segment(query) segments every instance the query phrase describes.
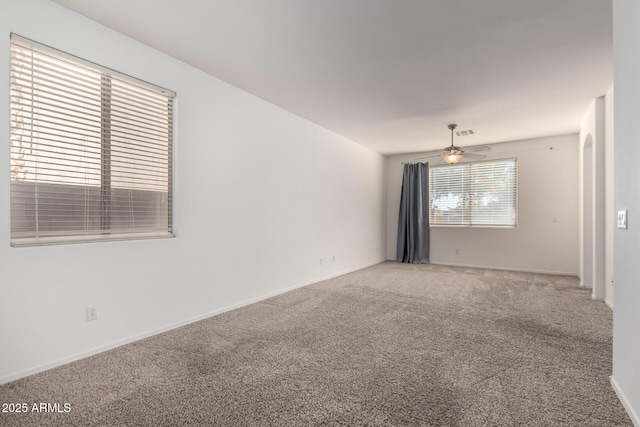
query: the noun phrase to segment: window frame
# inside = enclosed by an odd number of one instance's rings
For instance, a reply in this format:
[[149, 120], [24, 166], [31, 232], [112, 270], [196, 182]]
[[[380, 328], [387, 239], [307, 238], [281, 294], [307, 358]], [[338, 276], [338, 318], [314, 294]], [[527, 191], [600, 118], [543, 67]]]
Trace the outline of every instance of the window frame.
[[[429, 167], [429, 226], [436, 228], [480, 228], [503, 229], [518, 229], [519, 195], [519, 182], [518, 161], [517, 157], [511, 157], [509, 158], [483, 160], [459, 163], [454, 165], [438, 165]], [[469, 217], [468, 223], [455, 223], [433, 222], [433, 216], [434, 212], [433, 205], [432, 191], [433, 181], [432, 169], [445, 168], [468, 167], [471, 172], [472, 165], [492, 163], [505, 163], [508, 162], [513, 162], [514, 166], [513, 187], [513, 224], [491, 224], [473, 223], [471, 204], [472, 197], [467, 187], [468, 200], [469, 200], [465, 215]], [[465, 178], [470, 179], [470, 171]]]
[[[174, 212], [173, 199], [173, 155], [175, 120], [174, 108], [176, 93], [172, 91], [12, 33], [10, 37], [11, 57], [11, 92], [10, 107], [11, 135], [9, 142], [11, 153], [9, 161], [10, 167], [11, 246], [15, 247], [105, 241], [150, 239], [175, 237], [173, 223]], [[43, 181], [39, 178], [27, 178], [33, 171], [26, 171], [22, 179], [14, 178], [14, 163], [19, 156], [14, 154], [15, 145], [20, 136], [14, 136], [14, 131], [25, 129], [16, 124], [21, 117], [30, 117], [35, 124], [36, 111], [25, 113], [19, 103], [24, 99], [15, 95], [13, 79], [18, 77], [20, 63], [13, 55], [14, 47], [69, 63], [72, 70], [85, 69], [100, 76], [100, 100], [101, 109], [99, 131], [99, 156], [100, 162], [98, 190], [100, 194], [99, 228], [85, 226], [83, 234], [76, 229], [52, 228], [41, 236], [38, 224], [39, 211], [35, 211], [36, 223], [35, 230], [22, 231], [14, 227], [14, 203], [23, 202], [23, 198], [14, 197], [13, 191], [19, 191], [19, 185], [33, 183], [34, 189], [39, 185], [59, 186], [63, 189], [76, 184], [76, 190], [84, 188], [86, 204], [87, 193], [97, 185], [86, 182], [82, 184], [65, 183], [64, 179], [65, 157], [53, 164], [54, 172], [62, 174], [59, 181]], [[122, 101], [135, 93], [158, 98], [159, 106], [166, 99], [166, 115], [159, 115], [161, 121], [166, 124], [162, 127], [150, 127], [139, 137], [129, 135], [117, 142], [111, 134], [111, 116]], [[160, 207], [161, 217], [156, 213], [154, 218], [159, 228], [150, 230], [132, 220], [130, 225], [112, 227], [111, 220], [113, 212], [111, 204], [118, 196], [111, 192], [112, 186], [122, 193], [128, 192], [131, 200], [131, 193], [146, 193], [148, 197], [166, 197], [166, 207]], [[154, 154], [155, 158], [140, 154], [140, 147], [158, 142], [131, 142], [153, 133], [164, 135], [157, 138], [162, 155]], [[119, 113], [123, 118], [115, 122], [121, 134], [129, 129], [138, 130], [140, 125], [131, 125], [133, 109]], [[111, 170], [114, 166], [122, 168], [123, 163], [129, 165], [125, 172], [131, 181], [123, 187], [122, 177], [112, 177]], [[125, 97], [111, 103], [111, 87], [112, 79], [120, 88]], [[31, 155], [38, 162], [52, 159], [51, 149], [44, 149], [45, 157], [41, 157], [40, 148], [34, 148], [37, 154]], [[45, 144], [60, 150], [64, 145], [62, 139], [53, 139]], [[161, 184], [154, 183], [151, 178], [141, 183], [135, 182], [144, 174], [161, 179]], [[111, 159], [112, 145], [119, 145], [119, 160]], [[59, 110], [60, 114], [69, 114], [64, 118], [75, 118], [74, 112], [66, 107]], [[72, 128], [61, 121], [52, 122], [67, 132]], [[40, 143], [39, 138], [31, 137], [29, 144], [31, 150]], [[43, 94], [57, 93], [61, 96], [71, 96], [71, 91], [49, 92]], [[156, 221], [166, 215], [166, 227]], [[151, 113], [144, 113], [141, 120], [150, 120]], [[54, 81], [62, 81], [62, 75], [55, 74]], [[32, 124], [27, 126], [33, 134], [36, 125]], [[32, 86], [30, 98], [35, 99], [35, 90]], [[61, 221], [69, 218], [62, 215], [55, 217]], [[91, 157], [78, 157], [87, 162], [91, 161]], [[65, 203], [63, 199], [54, 199], [57, 204]], [[153, 185], [161, 185], [163, 190], [154, 189]], [[73, 151], [71, 156], [78, 156], [78, 151]], [[98, 127], [92, 126], [92, 131], [98, 131]], [[160, 169], [151, 172], [150, 167]], [[37, 207], [38, 194], [34, 198]], [[108, 96], [108, 105], [104, 100]]]

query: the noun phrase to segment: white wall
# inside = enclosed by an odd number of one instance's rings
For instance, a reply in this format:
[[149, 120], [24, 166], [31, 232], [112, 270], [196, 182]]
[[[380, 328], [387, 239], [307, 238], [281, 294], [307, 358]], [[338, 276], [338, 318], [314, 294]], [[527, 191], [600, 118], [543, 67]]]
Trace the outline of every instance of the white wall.
[[[184, 64], [114, 32], [46, 0], [3, 0], [0, 6], [0, 31], [4, 53], [0, 55], [0, 124], [0, 177], [8, 177], [9, 35], [10, 31], [177, 92], [174, 195], [176, 239], [20, 248], [9, 247], [9, 179], [0, 179], [0, 347], [0, 383], [109, 347], [288, 289], [380, 262], [384, 259], [384, 157]], [[98, 305], [98, 321], [85, 322], [85, 306]]]
[[[578, 175], [578, 135], [572, 134], [504, 143], [492, 145], [492, 150], [487, 152], [487, 159], [518, 157], [518, 227], [513, 229], [454, 227], [431, 227], [431, 262], [435, 264], [447, 264], [577, 275], [579, 270]], [[422, 154], [394, 156], [387, 158], [387, 259], [395, 259], [398, 211], [402, 178], [402, 162], [412, 162]]]
[[637, 426], [640, 426], [640, 219], [640, 145], [638, 141], [638, 120], [640, 116], [640, 27], [640, 3], [636, 0], [613, 0], [614, 36], [614, 85], [615, 89], [614, 106], [615, 112], [614, 121], [615, 143], [614, 151], [615, 177], [615, 187], [614, 200], [616, 210], [628, 210], [628, 230], [616, 229], [614, 235], [614, 246], [615, 302], [613, 336], [613, 371], [612, 382], [622, 401]]
[[617, 217], [614, 202], [614, 109], [613, 105], [614, 101], [614, 91], [613, 86], [607, 91], [605, 98], [605, 125], [605, 148], [604, 152], [605, 186], [605, 275], [605, 291], [604, 300], [612, 309], [614, 304], [614, 293], [613, 289], [614, 277], [614, 234], [617, 223]]

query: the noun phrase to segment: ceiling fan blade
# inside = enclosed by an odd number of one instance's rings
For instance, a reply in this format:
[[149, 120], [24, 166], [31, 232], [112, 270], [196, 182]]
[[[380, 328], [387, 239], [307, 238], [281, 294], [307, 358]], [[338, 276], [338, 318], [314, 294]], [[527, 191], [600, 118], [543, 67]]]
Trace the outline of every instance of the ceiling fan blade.
[[465, 152], [462, 157], [465, 158], [474, 159], [481, 160], [479, 159], [484, 159], [486, 156], [487, 155], [469, 153]]
[[418, 158], [414, 158], [413, 160], [418, 160], [430, 158], [441, 157], [442, 155], [442, 153], [435, 153], [427, 156], [423, 156]]
[[466, 152], [487, 151], [491, 150], [491, 147], [486, 145], [476, 145], [478, 146], [473, 146], [465, 147], [462, 149]]

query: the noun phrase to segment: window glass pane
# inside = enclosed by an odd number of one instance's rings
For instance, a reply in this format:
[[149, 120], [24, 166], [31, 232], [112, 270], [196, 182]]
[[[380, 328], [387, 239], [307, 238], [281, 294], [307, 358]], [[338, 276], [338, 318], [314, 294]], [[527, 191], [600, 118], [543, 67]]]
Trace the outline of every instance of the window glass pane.
[[168, 171], [170, 127], [170, 114], [169, 105], [165, 96], [151, 96], [141, 92], [133, 85], [126, 82], [114, 79], [112, 83], [112, 103], [111, 118], [112, 182], [113, 186], [118, 188], [137, 189], [166, 192], [168, 187]]
[[468, 165], [461, 165], [456, 167], [450, 167], [434, 168], [430, 169], [430, 186], [431, 212], [432, 222], [436, 222], [444, 224], [465, 224], [469, 221], [468, 212]]
[[77, 185], [100, 185], [100, 76], [85, 69], [19, 46], [12, 46], [11, 92], [11, 179], [15, 181], [42, 182]]

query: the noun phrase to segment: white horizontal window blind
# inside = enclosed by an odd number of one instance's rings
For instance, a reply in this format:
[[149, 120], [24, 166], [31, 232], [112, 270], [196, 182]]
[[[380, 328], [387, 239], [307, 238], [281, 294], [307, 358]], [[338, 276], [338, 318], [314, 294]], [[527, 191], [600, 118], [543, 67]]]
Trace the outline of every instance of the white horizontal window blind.
[[517, 226], [517, 159], [506, 159], [460, 164], [452, 166], [448, 165], [430, 167], [430, 225], [447, 225], [513, 227]]
[[13, 246], [81, 241], [165, 237], [172, 236], [172, 185], [173, 93], [14, 35], [11, 35], [10, 142], [11, 240]]

